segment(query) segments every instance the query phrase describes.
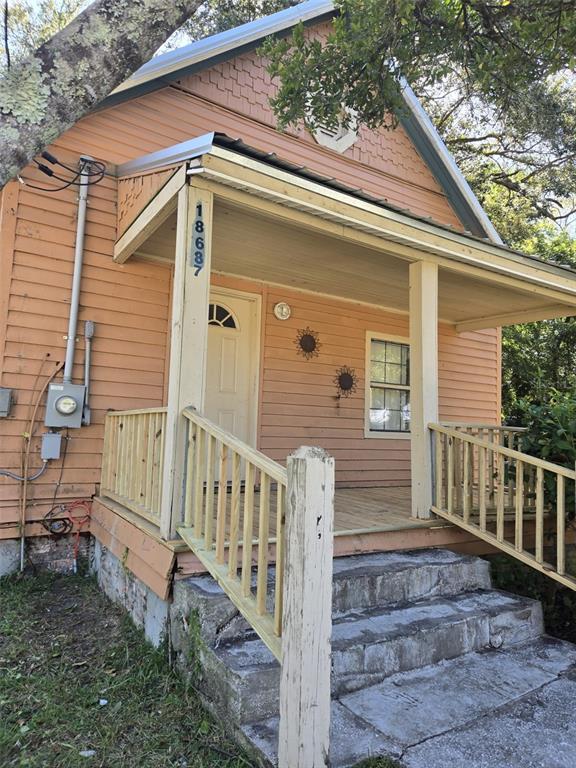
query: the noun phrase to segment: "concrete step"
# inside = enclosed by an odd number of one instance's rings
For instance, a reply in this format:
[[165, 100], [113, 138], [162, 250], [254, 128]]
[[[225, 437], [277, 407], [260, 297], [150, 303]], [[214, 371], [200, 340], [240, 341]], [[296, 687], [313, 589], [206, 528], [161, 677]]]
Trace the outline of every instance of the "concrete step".
[[[576, 722], [573, 716], [573, 704], [576, 693], [576, 646], [552, 638], [542, 637], [530, 642], [505, 649], [478, 651], [408, 672], [398, 673], [375, 685], [341, 697], [332, 702], [332, 734], [330, 760], [331, 768], [348, 768], [366, 757], [386, 756], [398, 759], [408, 768], [491, 768], [497, 766], [512, 768], [573, 768], [576, 743]], [[269, 764], [276, 765], [278, 730], [278, 716], [242, 726], [244, 737]]]
[[[506, 647], [538, 637], [543, 631], [541, 608], [538, 602], [492, 590], [484, 590], [446, 597], [435, 597], [400, 606], [350, 611], [335, 617], [332, 640], [332, 696], [339, 696], [374, 684], [396, 673], [421, 667], [488, 647]], [[212, 666], [207, 670], [207, 688], [220, 710], [224, 708], [228, 716], [240, 723], [255, 721], [277, 712], [280, 670], [277, 662], [260, 639], [246, 638], [223, 645], [215, 650]]]
[[[333, 597], [333, 610], [335, 617], [349, 611], [393, 605], [428, 598], [454, 595], [464, 591], [490, 588], [489, 564], [480, 558], [457, 554], [446, 550], [430, 549], [411, 551], [382, 553], [336, 558], [334, 562]], [[177, 651], [185, 641], [186, 623], [192, 614], [198, 619], [203, 641], [211, 647], [251, 635], [251, 629], [210, 575], [177, 580], [174, 585], [174, 601], [172, 609], [173, 638]], [[271, 599], [274, 586], [274, 568], [269, 568], [269, 594]]]

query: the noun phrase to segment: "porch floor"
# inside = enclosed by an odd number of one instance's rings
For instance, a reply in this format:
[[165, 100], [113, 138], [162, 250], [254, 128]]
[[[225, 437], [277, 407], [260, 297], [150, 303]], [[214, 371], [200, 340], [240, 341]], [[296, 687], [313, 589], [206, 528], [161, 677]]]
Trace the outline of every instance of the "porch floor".
[[[414, 529], [428, 526], [431, 521], [419, 520], [411, 517], [411, 502], [410, 487], [382, 487], [360, 488], [337, 488], [335, 494], [334, 531], [336, 535], [374, 531], [382, 532], [395, 530]], [[270, 491], [270, 538], [276, 538], [276, 489]], [[257, 490], [254, 494], [254, 520], [253, 537], [257, 539], [259, 499], [260, 494]], [[226, 540], [229, 533], [230, 493], [227, 494], [227, 515]], [[241, 527], [244, 514], [244, 492], [240, 493], [240, 513]], [[214, 504], [213, 530], [216, 530], [216, 498]], [[240, 531], [240, 542], [242, 538], [242, 531]]]

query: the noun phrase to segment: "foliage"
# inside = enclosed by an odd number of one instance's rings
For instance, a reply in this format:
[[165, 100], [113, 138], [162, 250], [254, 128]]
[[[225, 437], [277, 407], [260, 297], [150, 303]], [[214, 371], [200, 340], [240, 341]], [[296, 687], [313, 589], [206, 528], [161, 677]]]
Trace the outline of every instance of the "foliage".
[[[573, 391], [564, 394], [552, 389], [546, 401], [536, 404], [527, 400], [518, 400], [512, 421], [526, 427], [528, 431], [522, 435], [522, 451], [559, 465], [572, 469], [576, 466], [576, 398]], [[550, 472], [544, 472], [544, 488], [546, 502], [554, 507], [557, 499], [556, 476]], [[567, 520], [573, 520], [576, 506], [576, 498], [574, 484], [569, 482], [565, 491], [565, 505]]]
[[265, 50], [270, 59], [270, 72], [281, 80], [274, 106], [282, 126], [304, 120], [312, 127], [322, 124], [332, 126], [355, 119], [372, 127], [393, 124], [404, 108], [400, 93], [405, 78], [414, 87], [454, 154], [466, 171], [478, 172], [508, 191], [510, 197], [526, 198], [538, 214], [557, 220], [570, 215], [576, 180], [576, 114], [573, 70], [576, 47], [576, 13], [573, 5], [559, 0], [532, 1], [426, 0], [339, 0], [340, 15], [335, 19], [331, 33], [323, 40], [305, 34], [302, 25], [287, 39], [267, 43]]
[[256, 19], [276, 12], [297, 4], [302, 0], [206, 0], [199, 8], [195, 15], [184, 26], [178, 36], [180, 40], [183, 34], [195, 40], [230, 29]]
[[[0, 766], [8, 768], [12, 766], [74, 768], [91, 765], [131, 768], [174, 768], [188, 765], [197, 768], [248, 768], [251, 764], [200, 704], [196, 693], [169, 668], [163, 654], [151, 648], [118, 607], [107, 601], [92, 580], [78, 577], [41, 576], [29, 579], [0, 578]], [[87, 750], [96, 752], [90, 760], [81, 753]]]
[[6, 66], [9, 56], [12, 63], [24, 57], [66, 26], [85, 4], [87, 0], [38, 0], [34, 2], [30, 0], [14, 0], [9, 6], [8, 23], [7, 27], [8, 37], [8, 50], [6, 49], [4, 35], [0, 44], [0, 53], [2, 66]]
[[[509, 556], [503, 555], [495, 555], [488, 558], [491, 564], [491, 573], [494, 586], [512, 593], [527, 596], [542, 602], [546, 630], [549, 634], [572, 643], [576, 643], [576, 592], [564, 587], [546, 575], [539, 572]], [[572, 552], [569, 559], [574, 561], [574, 553]]]
[[[503, 383], [503, 413], [506, 420], [518, 418], [518, 403], [521, 399], [527, 404], [543, 404], [548, 398], [550, 392], [555, 391], [576, 394], [576, 318], [569, 317], [512, 326], [503, 329], [502, 341]], [[568, 232], [555, 230], [541, 223], [532, 224], [519, 213], [503, 206], [501, 211], [492, 210], [489, 203], [486, 208], [492, 215], [495, 225], [502, 230], [526, 252], [563, 265], [576, 267], [576, 241]]]

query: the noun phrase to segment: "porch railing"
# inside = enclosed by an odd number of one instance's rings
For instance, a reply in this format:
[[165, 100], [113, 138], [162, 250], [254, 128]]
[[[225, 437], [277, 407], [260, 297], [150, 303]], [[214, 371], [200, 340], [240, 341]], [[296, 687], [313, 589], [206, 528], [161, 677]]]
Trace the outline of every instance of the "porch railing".
[[[183, 410], [187, 423], [187, 462], [184, 510], [184, 527], [191, 533], [184, 538], [201, 562], [218, 582], [278, 659], [281, 655], [281, 644], [285, 532], [285, 509], [287, 472], [285, 468], [198, 414], [193, 408]], [[268, 598], [269, 544], [276, 544], [276, 560], [274, 586]], [[257, 548], [254, 573], [252, 559], [253, 541]]]
[[164, 439], [166, 423], [166, 407], [110, 412], [106, 415], [101, 483], [101, 494], [118, 502], [155, 526], [160, 526], [160, 502], [162, 490], [162, 477], [164, 457]]
[[[481, 439], [457, 428], [432, 423], [429, 427], [434, 441], [434, 513], [483, 539], [497, 548], [571, 588], [576, 590], [576, 579], [566, 572], [566, 531], [569, 507], [574, 505], [576, 474], [575, 469], [569, 469], [507, 447], [496, 440]], [[526, 521], [533, 522], [533, 540], [527, 539]], [[507, 521], [513, 524], [511, 532], [507, 532]]]

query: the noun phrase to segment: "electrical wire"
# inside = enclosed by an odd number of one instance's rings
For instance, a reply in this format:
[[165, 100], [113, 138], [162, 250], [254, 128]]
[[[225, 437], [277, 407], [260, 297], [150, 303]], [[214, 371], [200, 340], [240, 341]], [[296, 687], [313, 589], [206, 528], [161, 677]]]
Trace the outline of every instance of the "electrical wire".
[[[45, 150], [40, 156], [51, 164], [58, 166], [69, 172], [74, 174], [73, 178], [68, 179], [60, 175], [43, 163], [36, 159], [34, 161], [39, 170], [50, 178], [64, 183], [60, 186], [51, 188], [38, 185], [31, 182], [27, 181], [20, 176], [17, 177], [19, 182], [23, 185], [30, 188], [45, 192], [56, 192], [63, 191], [71, 186], [82, 187], [86, 187], [101, 182], [106, 174], [106, 166], [102, 161], [83, 159], [81, 162], [80, 169], [75, 169], [59, 161], [55, 156]], [[83, 175], [87, 180], [79, 180]]]

